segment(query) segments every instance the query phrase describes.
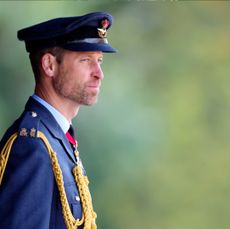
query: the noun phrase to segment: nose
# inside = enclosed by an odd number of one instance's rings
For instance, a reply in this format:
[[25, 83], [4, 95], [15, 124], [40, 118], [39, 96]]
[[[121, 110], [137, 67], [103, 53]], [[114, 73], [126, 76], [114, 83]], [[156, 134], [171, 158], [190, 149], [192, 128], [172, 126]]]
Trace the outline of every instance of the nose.
[[101, 64], [99, 63], [95, 63], [94, 66], [93, 73], [93, 77], [97, 78], [98, 79], [103, 80], [104, 76], [101, 66]]

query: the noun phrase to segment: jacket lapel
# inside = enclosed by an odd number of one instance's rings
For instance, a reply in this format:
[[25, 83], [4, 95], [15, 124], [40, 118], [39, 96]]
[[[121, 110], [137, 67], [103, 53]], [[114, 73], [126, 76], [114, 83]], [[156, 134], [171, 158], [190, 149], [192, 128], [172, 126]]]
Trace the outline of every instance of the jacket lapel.
[[41, 104], [35, 100], [34, 100], [31, 96], [26, 104], [25, 109], [27, 111], [33, 111], [37, 113], [40, 117], [41, 121], [46, 127], [53, 136], [54, 138], [58, 139], [66, 152], [73, 162], [76, 163], [76, 159], [74, 155], [73, 150], [68, 140], [65, 135], [65, 134], [53, 116], [49, 111], [48, 109], [47, 109]]

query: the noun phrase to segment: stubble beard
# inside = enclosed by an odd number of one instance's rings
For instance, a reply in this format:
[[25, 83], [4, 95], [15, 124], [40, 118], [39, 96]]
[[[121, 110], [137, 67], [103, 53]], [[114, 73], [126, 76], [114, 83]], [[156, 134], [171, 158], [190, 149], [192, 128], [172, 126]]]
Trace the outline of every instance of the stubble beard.
[[73, 83], [71, 86], [67, 86], [67, 84], [65, 80], [65, 77], [60, 76], [58, 77], [53, 82], [53, 86], [55, 91], [58, 95], [70, 100], [76, 103], [81, 105], [85, 105], [89, 106], [94, 104], [97, 102], [99, 93], [87, 91], [87, 86], [83, 84], [83, 85], [77, 84], [79, 85]]

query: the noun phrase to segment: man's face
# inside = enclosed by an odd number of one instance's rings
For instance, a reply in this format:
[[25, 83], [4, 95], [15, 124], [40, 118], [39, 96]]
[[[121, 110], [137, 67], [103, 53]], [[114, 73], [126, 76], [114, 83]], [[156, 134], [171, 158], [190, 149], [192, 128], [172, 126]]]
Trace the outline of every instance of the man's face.
[[101, 81], [104, 77], [101, 69], [101, 65], [103, 56], [102, 52], [79, 52], [65, 51], [62, 60], [60, 64], [58, 64], [57, 73], [54, 78], [53, 85], [54, 89], [58, 95], [67, 99], [75, 102], [80, 105], [91, 105], [97, 102], [98, 97], [100, 89]]

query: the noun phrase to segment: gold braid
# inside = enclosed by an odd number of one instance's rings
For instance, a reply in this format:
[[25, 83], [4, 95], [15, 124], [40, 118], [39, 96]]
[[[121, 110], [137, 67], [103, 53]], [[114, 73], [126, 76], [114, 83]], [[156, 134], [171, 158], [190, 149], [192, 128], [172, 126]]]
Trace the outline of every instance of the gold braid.
[[13, 143], [17, 137], [17, 133], [14, 134], [8, 139], [1, 152], [0, 157], [0, 186], [1, 184], [5, 170], [8, 160], [10, 153]]
[[[84, 229], [96, 229], [97, 227], [95, 222], [97, 216], [93, 209], [92, 200], [89, 190], [88, 186], [89, 182], [87, 176], [85, 176], [82, 174], [82, 170], [79, 164], [73, 168], [73, 172], [75, 179], [76, 183], [78, 184], [80, 196], [82, 203], [83, 213], [85, 217], [84, 224]], [[76, 157], [78, 157], [78, 152], [76, 152]]]
[[[56, 154], [53, 150], [48, 140], [42, 132], [37, 131], [37, 137], [41, 139], [45, 144], [48, 151], [50, 157], [55, 178], [59, 192], [62, 207], [62, 211], [64, 219], [67, 229], [76, 229], [84, 223], [84, 229], [98, 229], [95, 222], [96, 218], [96, 214], [93, 210], [92, 201], [88, 186], [89, 182], [86, 176], [83, 175], [82, 170], [79, 164], [74, 167], [73, 171], [74, 177], [78, 187], [81, 200], [82, 204], [83, 214], [82, 219], [75, 219], [70, 209], [65, 190], [64, 185], [64, 181], [62, 173]], [[12, 145], [14, 141], [17, 137], [17, 133], [14, 133], [9, 139], [5, 145], [0, 155], [0, 185], [2, 180], [11, 149]]]

